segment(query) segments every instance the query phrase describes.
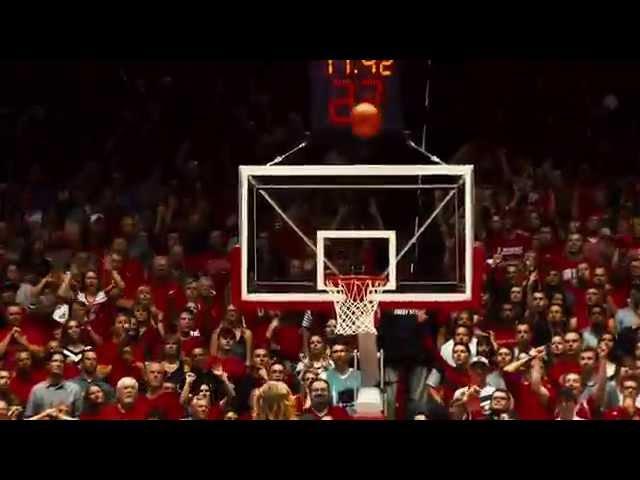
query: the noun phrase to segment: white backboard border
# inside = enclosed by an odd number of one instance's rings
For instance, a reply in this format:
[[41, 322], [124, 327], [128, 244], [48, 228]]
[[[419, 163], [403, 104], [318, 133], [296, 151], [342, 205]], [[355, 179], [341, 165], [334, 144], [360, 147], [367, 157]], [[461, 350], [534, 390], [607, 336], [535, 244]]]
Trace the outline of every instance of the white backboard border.
[[[462, 177], [464, 181], [465, 223], [465, 291], [460, 293], [401, 293], [386, 291], [379, 295], [379, 301], [400, 302], [454, 302], [471, 300], [471, 293], [473, 274], [473, 251], [474, 241], [473, 208], [473, 165], [275, 165], [273, 166], [240, 166], [239, 219], [241, 258], [241, 296], [243, 301], [252, 302], [331, 302], [331, 295], [325, 291], [310, 293], [253, 293], [248, 291], [248, 278], [249, 190], [249, 179], [253, 176], [267, 177], [302, 176], [416, 176], [454, 175]], [[318, 286], [324, 284], [317, 278]], [[344, 231], [346, 235], [354, 232]], [[324, 276], [324, 268], [320, 269]], [[359, 231], [362, 233], [371, 231]], [[376, 231], [380, 233], [387, 231]], [[344, 238], [355, 238], [348, 236]]]

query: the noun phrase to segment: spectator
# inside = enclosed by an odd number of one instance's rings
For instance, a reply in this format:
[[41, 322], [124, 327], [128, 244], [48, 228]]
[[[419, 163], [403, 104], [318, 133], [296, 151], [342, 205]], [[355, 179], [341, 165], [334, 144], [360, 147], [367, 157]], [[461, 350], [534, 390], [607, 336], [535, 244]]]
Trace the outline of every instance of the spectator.
[[508, 390], [512, 393], [515, 405], [515, 412], [518, 418], [523, 420], [542, 419], [551, 419], [555, 392], [551, 384], [545, 380], [542, 359], [545, 351], [545, 347], [539, 347], [527, 353], [521, 353], [516, 361], [506, 366], [503, 370], [503, 374]]
[[183, 356], [189, 356], [195, 348], [203, 348], [204, 344], [200, 334], [200, 331], [195, 328], [195, 315], [193, 310], [185, 309], [180, 314], [178, 321], [178, 333], [181, 344], [181, 351]]
[[152, 360], [156, 353], [160, 347], [162, 341], [162, 337], [155, 323], [152, 319], [153, 315], [151, 310], [148, 305], [142, 304], [135, 304], [133, 307], [133, 316], [132, 320], [135, 320], [137, 333], [136, 342], [145, 360]]
[[316, 379], [310, 386], [310, 394], [311, 404], [309, 408], [304, 410], [302, 419], [307, 420], [347, 420], [351, 418], [347, 411], [342, 407], [331, 405], [330, 385], [326, 380], [320, 379]]
[[511, 420], [515, 419], [511, 413], [512, 407], [512, 400], [509, 391], [503, 388], [498, 388], [492, 394], [490, 403], [489, 412], [486, 419], [493, 420]]
[[20, 407], [11, 407], [9, 403], [5, 399], [0, 399], [0, 420], [17, 420], [19, 417], [21, 412]]
[[49, 409], [64, 405], [68, 407], [70, 416], [77, 418], [81, 410], [82, 398], [80, 389], [75, 383], [63, 380], [63, 376], [65, 359], [62, 352], [52, 352], [47, 359], [47, 366], [48, 376], [46, 380], [35, 385], [30, 393], [25, 412], [25, 418], [33, 417], [38, 415]]
[[514, 355], [517, 356], [522, 352], [527, 353], [531, 349], [532, 345], [533, 334], [532, 329], [529, 323], [523, 321], [516, 325], [516, 345], [514, 348]]
[[464, 403], [468, 415], [471, 419], [488, 414], [492, 395], [496, 388], [487, 384], [486, 379], [490, 371], [490, 365], [487, 359], [476, 355], [469, 363], [469, 378], [470, 380], [468, 385], [459, 389], [454, 393], [453, 402], [460, 400]]
[[439, 404], [445, 406], [450, 404], [455, 392], [469, 384], [469, 361], [471, 357], [471, 351], [468, 344], [462, 342], [454, 344], [453, 351], [454, 368], [444, 361], [431, 370], [426, 382], [426, 389], [430, 397]]
[[244, 327], [241, 315], [235, 306], [229, 304], [224, 318], [221, 323], [220, 327], [214, 332], [211, 338], [211, 351], [213, 355], [217, 355], [218, 336], [221, 328], [228, 328], [234, 331], [235, 337], [235, 342], [232, 348], [232, 353], [243, 361], [249, 366], [251, 358], [253, 346], [253, 338], [252, 333], [248, 328]]
[[620, 407], [608, 410], [604, 413], [603, 418], [607, 420], [640, 420], [640, 410], [638, 406], [639, 387], [640, 383], [636, 377], [628, 376], [621, 379], [622, 398]]
[[301, 415], [304, 410], [310, 407], [310, 386], [312, 382], [319, 378], [317, 373], [313, 370], [304, 370], [301, 376], [301, 390], [299, 394], [295, 396], [296, 410], [297, 414]]
[[260, 348], [256, 348], [253, 353], [252, 364], [245, 376], [236, 383], [236, 411], [241, 417], [251, 411], [250, 402], [250, 398], [254, 389], [261, 387], [268, 379], [268, 373], [267, 369], [270, 363], [270, 359], [267, 350]]
[[[98, 358], [100, 359], [99, 370], [106, 377], [111, 376], [115, 368], [121, 367], [122, 360], [121, 356], [123, 348], [130, 345], [131, 341], [129, 334], [131, 330], [131, 319], [128, 313], [124, 311], [119, 311], [115, 317], [111, 331], [111, 338], [105, 341], [97, 349]], [[142, 361], [141, 355], [138, 355], [137, 361]]]
[[338, 337], [336, 333], [337, 323], [336, 319], [330, 317], [325, 325], [324, 333], [325, 333], [324, 337], [329, 347], [331, 347], [337, 339]]
[[153, 258], [150, 282], [152, 296], [155, 305], [158, 310], [166, 314], [169, 310], [169, 297], [179, 290], [179, 284], [171, 278], [167, 256], [157, 256]]
[[178, 395], [174, 392], [168, 392], [163, 389], [165, 377], [165, 373], [162, 364], [158, 362], [151, 362], [146, 365], [145, 375], [146, 391], [144, 398], [148, 412], [156, 412], [162, 419], [171, 420], [177, 420], [183, 417], [183, 410], [180, 404]]
[[293, 396], [285, 383], [278, 381], [269, 381], [259, 388], [255, 397], [255, 407], [254, 420], [291, 420], [295, 419], [295, 408]]
[[342, 342], [337, 342], [331, 348], [331, 358], [334, 366], [321, 374], [320, 377], [328, 381], [331, 388], [332, 404], [343, 407], [348, 410], [351, 414], [355, 413], [355, 403], [358, 392], [362, 384], [362, 380], [360, 372], [350, 367], [351, 361], [351, 353], [348, 346]]
[[333, 363], [328, 354], [327, 346], [323, 338], [319, 335], [314, 335], [309, 338], [308, 346], [309, 354], [308, 358], [303, 358], [298, 364], [296, 368], [296, 373], [299, 374], [306, 369], [314, 369], [319, 374], [327, 371], [328, 369], [333, 367]]
[[[562, 377], [568, 373], [575, 373], [579, 374], [581, 370], [579, 363], [579, 354], [581, 342], [580, 334], [576, 332], [568, 332], [563, 336], [557, 335], [552, 338], [551, 355], [552, 364], [548, 372], [548, 376], [553, 386], [558, 386]], [[563, 340], [558, 340], [559, 336]]]
[[189, 419], [194, 420], [210, 420], [210, 406], [209, 402], [206, 398], [199, 396], [195, 396], [190, 405], [190, 415]]
[[12, 392], [10, 387], [11, 379], [11, 373], [7, 370], [0, 370], [0, 400], [4, 401], [7, 404], [8, 408], [15, 407], [20, 407], [21, 403], [18, 397]]
[[80, 322], [72, 319], [68, 319], [63, 326], [61, 341], [61, 347], [67, 363], [78, 364], [82, 358], [84, 352], [87, 347], [82, 338], [82, 331]]
[[0, 358], [4, 358], [6, 368], [12, 368], [15, 363], [14, 355], [18, 349], [28, 349], [33, 355], [40, 356], [43, 354], [45, 339], [41, 329], [35, 327], [24, 321], [24, 313], [23, 308], [19, 305], [14, 303], [7, 306], [5, 310], [5, 315], [6, 327], [0, 329]]
[[[212, 364], [219, 363], [224, 371], [235, 382], [241, 378], [246, 372], [246, 367], [243, 359], [238, 356], [233, 354], [233, 348], [236, 341], [236, 335], [232, 328], [224, 327], [219, 330], [217, 337], [218, 343], [217, 349], [211, 349], [211, 360]], [[212, 341], [214, 340], [214, 336], [212, 336]]]
[[24, 349], [18, 351], [15, 355], [15, 360], [16, 366], [14, 375], [10, 382], [9, 388], [17, 397], [22, 407], [26, 406], [32, 388], [47, 377], [47, 372], [36, 370], [33, 366], [33, 356], [29, 350]]
[[586, 420], [583, 418], [578, 416], [577, 413], [578, 399], [573, 391], [568, 388], [563, 388], [558, 392], [557, 411], [557, 415], [556, 420]]
[[458, 343], [468, 344], [472, 356], [477, 355], [477, 338], [472, 335], [471, 327], [467, 325], [457, 325], [454, 330], [454, 337], [443, 344], [440, 350], [440, 354], [445, 361], [451, 366], [455, 366], [452, 353], [453, 353], [453, 346]]
[[173, 384], [177, 386], [184, 385], [185, 381], [185, 368], [180, 351], [180, 341], [178, 335], [167, 335], [164, 339], [160, 357], [163, 368], [165, 372], [165, 381]]
[[143, 420], [147, 419], [149, 413], [148, 408], [148, 404], [139, 398], [138, 387], [138, 383], [133, 377], [123, 377], [118, 382], [116, 388], [116, 403], [108, 405], [103, 408], [99, 416], [99, 420]]
[[[84, 392], [83, 397], [83, 407], [82, 412], [80, 415], [80, 420], [101, 420], [103, 415], [103, 410], [108, 403], [106, 397], [105, 391], [103, 387], [109, 384], [90, 383]], [[115, 399], [115, 394], [109, 385], [109, 387]]]
[[83, 351], [80, 363], [80, 375], [73, 379], [71, 381], [77, 385], [80, 389], [81, 394], [84, 399], [88, 388], [93, 385], [97, 385], [100, 389], [107, 402], [113, 401], [115, 397], [115, 392], [111, 386], [97, 375], [98, 359], [96, 352], [92, 349]]

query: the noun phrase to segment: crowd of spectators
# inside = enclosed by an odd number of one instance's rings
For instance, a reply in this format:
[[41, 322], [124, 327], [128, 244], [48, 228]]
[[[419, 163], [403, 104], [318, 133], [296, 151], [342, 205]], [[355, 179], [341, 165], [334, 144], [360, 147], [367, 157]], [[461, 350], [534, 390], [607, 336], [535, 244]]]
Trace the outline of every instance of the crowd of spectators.
[[[316, 312], [252, 309], [231, 300], [237, 233], [237, 164], [259, 164], [296, 144], [304, 134], [303, 115], [284, 109], [260, 88], [220, 76], [207, 97], [190, 98], [187, 77], [137, 76], [121, 68], [122, 91], [91, 107], [79, 105], [72, 115], [55, 102], [18, 109], [13, 133], [3, 133], [17, 148], [6, 148], [8, 180], [0, 185], [0, 411], [1, 419], [41, 420], [46, 419], [351, 419], [361, 377], [353, 363], [353, 340], [335, 336], [335, 319]], [[620, 155], [619, 143], [628, 146], [628, 175], [612, 179], [603, 161], [590, 165], [587, 157], [571, 176], [557, 157], [495, 141], [467, 142], [449, 160], [476, 165], [476, 290], [473, 301], [457, 305], [433, 304], [414, 314], [382, 315], [378, 338], [388, 363], [384, 374], [388, 419], [640, 419], [640, 185], [633, 146], [635, 130], [617, 117], [620, 99], [610, 94], [592, 105], [598, 127], [576, 141], [595, 142], [601, 155]], [[68, 138], [79, 134], [84, 137], [70, 150]]]

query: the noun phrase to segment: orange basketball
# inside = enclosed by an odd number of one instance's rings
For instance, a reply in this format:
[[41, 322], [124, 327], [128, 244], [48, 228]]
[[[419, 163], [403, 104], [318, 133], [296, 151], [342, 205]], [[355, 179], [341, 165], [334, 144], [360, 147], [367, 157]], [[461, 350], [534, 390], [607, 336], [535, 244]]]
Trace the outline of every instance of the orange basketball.
[[363, 139], [369, 139], [377, 135], [380, 131], [382, 122], [380, 113], [376, 107], [369, 103], [364, 102], [357, 105], [353, 108], [351, 113], [352, 127], [352, 131], [353, 135]]

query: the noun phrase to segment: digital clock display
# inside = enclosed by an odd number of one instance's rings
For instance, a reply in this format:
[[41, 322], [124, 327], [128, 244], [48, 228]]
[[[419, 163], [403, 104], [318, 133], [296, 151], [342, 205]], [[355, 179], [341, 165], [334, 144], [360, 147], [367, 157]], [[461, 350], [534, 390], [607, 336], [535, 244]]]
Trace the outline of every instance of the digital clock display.
[[350, 114], [353, 107], [362, 102], [371, 103], [377, 107], [382, 114], [383, 128], [388, 129], [402, 129], [399, 88], [398, 69], [398, 63], [394, 60], [325, 60], [312, 62], [313, 114], [313, 128], [344, 128], [349, 127], [351, 122]]

